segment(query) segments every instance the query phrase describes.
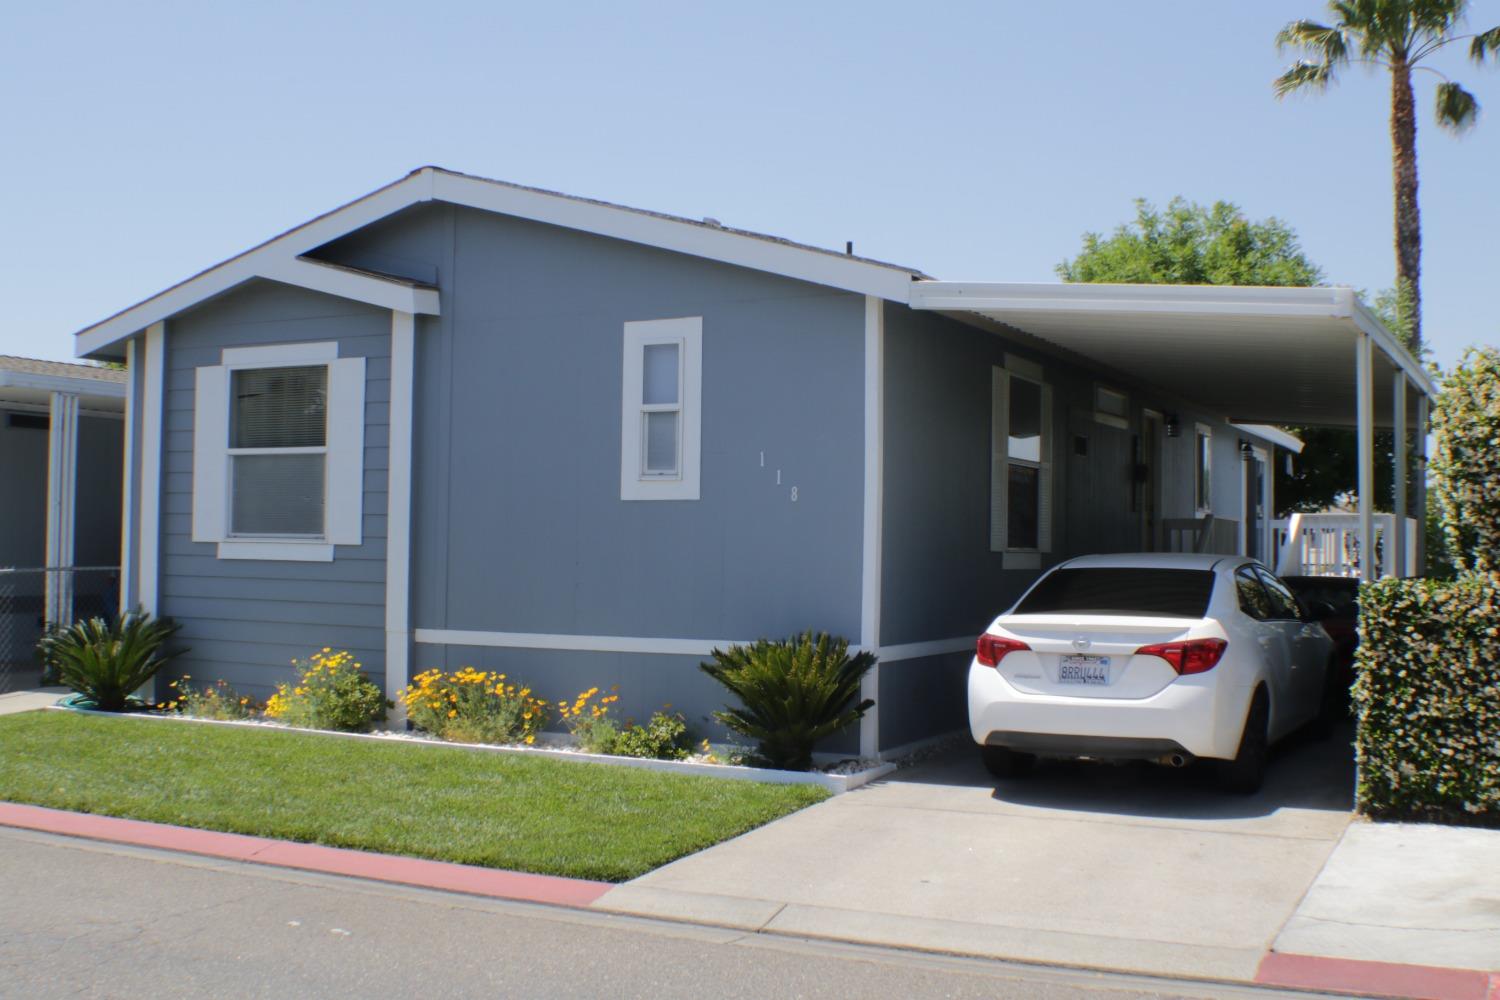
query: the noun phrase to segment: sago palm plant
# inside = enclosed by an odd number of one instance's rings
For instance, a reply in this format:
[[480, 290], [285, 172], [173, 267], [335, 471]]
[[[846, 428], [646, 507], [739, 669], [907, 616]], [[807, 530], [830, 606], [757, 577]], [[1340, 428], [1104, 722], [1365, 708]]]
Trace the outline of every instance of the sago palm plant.
[[57, 674], [63, 684], [89, 700], [101, 711], [120, 711], [125, 709], [132, 693], [150, 680], [165, 663], [180, 652], [161, 653], [162, 644], [181, 626], [157, 619], [137, 609], [127, 613], [112, 623], [96, 617], [48, 633], [38, 642], [43, 659]]
[[849, 656], [847, 640], [809, 631], [785, 641], [760, 640], [751, 645], [713, 651], [714, 663], [701, 663], [701, 669], [727, 687], [744, 704], [742, 708], [727, 707], [713, 716], [731, 731], [757, 741], [759, 762], [771, 767], [793, 770], [810, 769], [814, 744], [856, 722], [874, 705], [873, 699], [858, 700], [862, 676], [874, 665], [876, 657], [868, 651]]

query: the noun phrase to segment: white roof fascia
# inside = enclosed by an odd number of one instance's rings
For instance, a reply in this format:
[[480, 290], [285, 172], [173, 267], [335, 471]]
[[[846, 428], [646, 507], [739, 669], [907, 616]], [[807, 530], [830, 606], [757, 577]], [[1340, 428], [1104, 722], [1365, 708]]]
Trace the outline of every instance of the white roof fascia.
[[1301, 454], [1305, 443], [1299, 438], [1279, 428], [1270, 425], [1234, 422], [1232, 420], [1231, 425], [1251, 435], [1296, 454]]
[[1325, 317], [1350, 320], [1354, 329], [1369, 335], [1394, 365], [1405, 371], [1418, 390], [1431, 397], [1437, 392], [1423, 368], [1348, 287], [1115, 285], [1107, 284], [946, 282], [913, 281], [909, 305], [915, 309], [942, 310], [982, 310], [988, 313], [1019, 312], [1185, 314], [1257, 317]]
[[436, 200], [687, 254], [906, 304], [914, 273], [898, 268], [808, 248], [623, 207], [582, 200], [438, 170], [433, 174], [433, 196]]
[[125, 382], [72, 377], [6, 370], [0, 370], [0, 388], [26, 389], [45, 392], [58, 392], [98, 398], [123, 399], [126, 394]]
[[76, 334], [76, 354], [88, 355], [273, 268], [281, 268], [308, 251], [420, 202], [437, 200], [674, 251], [905, 304], [914, 274], [907, 270], [637, 210], [529, 189], [427, 167], [211, 268]]
[[1347, 315], [1346, 289], [1311, 287], [1265, 287], [1075, 284], [1053, 283], [999, 283], [916, 281], [912, 283], [910, 303], [914, 309], [944, 310], [1092, 312], [1261, 316], [1297, 316], [1320, 317]]
[[336, 238], [431, 197], [431, 170], [420, 171], [326, 214], [194, 276], [142, 302], [76, 333], [75, 353], [85, 356], [257, 276], [262, 267], [289, 261]]
[[421, 315], [439, 315], [439, 293], [434, 289], [414, 286], [408, 282], [362, 273], [304, 258], [295, 258], [288, 260], [269, 259], [256, 269], [255, 276], [374, 305], [386, 309]]

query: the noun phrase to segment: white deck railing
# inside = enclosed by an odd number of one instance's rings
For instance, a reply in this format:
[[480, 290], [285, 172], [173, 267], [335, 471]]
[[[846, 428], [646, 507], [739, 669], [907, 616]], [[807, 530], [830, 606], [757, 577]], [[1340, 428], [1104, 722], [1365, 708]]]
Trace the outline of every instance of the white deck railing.
[[[1283, 575], [1360, 576], [1363, 556], [1359, 530], [1360, 518], [1357, 514], [1315, 513], [1311, 514], [1293, 514], [1290, 518], [1272, 521], [1274, 550], [1277, 554], [1276, 572]], [[1395, 532], [1395, 515], [1386, 513], [1374, 515], [1374, 563], [1376, 577], [1394, 576], [1395, 570], [1391, 556]], [[1405, 559], [1406, 575], [1415, 575], [1417, 521], [1407, 517], [1405, 536]]]

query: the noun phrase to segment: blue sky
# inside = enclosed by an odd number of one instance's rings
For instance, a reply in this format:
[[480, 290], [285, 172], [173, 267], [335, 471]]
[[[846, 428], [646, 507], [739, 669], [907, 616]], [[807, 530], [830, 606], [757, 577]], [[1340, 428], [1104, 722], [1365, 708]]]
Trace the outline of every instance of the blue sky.
[[[1133, 216], [1132, 198], [1236, 201], [1254, 218], [1276, 215], [1292, 225], [1331, 282], [1375, 290], [1393, 283], [1387, 79], [1353, 70], [1325, 96], [1276, 102], [1270, 84], [1285, 62], [1272, 41], [1284, 21], [1322, 13], [1315, 0], [1077, 0], [1073, 4], [820, 2], [739, 4], [426, 2], [105, 4], [61, 2], [9, 6], [0, 35], [0, 293], [10, 305], [0, 322], [0, 353], [69, 358], [72, 332], [251, 245], [427, 163], [784, 236], [899, 262], [949, 280], [1046, 281], [1087, 230], [1108, 230]], [[1500, 272], [1500, 69], [1475, 67], [1457, 50], [1435, 65], [1466, 83], [1492, 112], [1461, 140], [1439, 132], [1430, 120], [1432, 77], [1419, 79], [1425, 325], [1438, 361], [1450, 365], [1466, 343], [1500, 343], [1493, 289]], [[1500, 23], [1500, 1], [1476, 0], [1473, 27]]]

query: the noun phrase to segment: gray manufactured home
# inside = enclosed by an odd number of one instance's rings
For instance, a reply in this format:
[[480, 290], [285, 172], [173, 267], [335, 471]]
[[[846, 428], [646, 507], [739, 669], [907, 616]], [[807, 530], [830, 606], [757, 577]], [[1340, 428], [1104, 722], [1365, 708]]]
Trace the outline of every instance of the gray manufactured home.
[[884, 752], [964, 726], [963, 676], [976, 634], [1045, 567], [1079, 553], [1165, 548], [1268, 554], [1271, 463], [1299, 443], [1265, 423], [1352, 424], [1376, 377], [1403, 387], [1374, 404], [1375, 420], [1429, 389], [1425, 375], [1347, 290], [953, 284], [905, 268], [726, 228], [425, 167], [78, 333], [80, 354], [127, 360], [130, 454], [124, 600], [178, 620], [188, 653], [173, 669], [263, 696], [313, 649], [347, 647], [392, 694], [425, 667], [498, 667], [551, 700], [618, 683], [623, 714], [641, 718], [668, 702], [708, 736], [722, 735], [706, 717], [724, 695], [696, 666], [714, 647], [813, 628], [842, 635], [881, 656], [867, 683], [878, 707], [838, 751]]

